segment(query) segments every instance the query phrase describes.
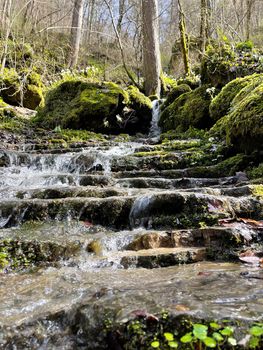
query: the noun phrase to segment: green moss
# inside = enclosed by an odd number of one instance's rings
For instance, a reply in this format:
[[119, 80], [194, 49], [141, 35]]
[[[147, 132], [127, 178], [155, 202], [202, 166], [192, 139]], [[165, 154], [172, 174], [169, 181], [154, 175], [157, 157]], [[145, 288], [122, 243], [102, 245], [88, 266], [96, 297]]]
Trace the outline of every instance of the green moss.
[[129, 86], [127, 90], [129, 97], [129, 105], [133, 107], [136, 110], [142, 109], [146, 109], [151, 111], [152, 107], [152, 103], [150, 99], [142, 93], [140, 92], [138, 88], [133, 86]]
[[227, 126], [229, 122], [229, 116], [227, 115], [217, 121], [215, 125], [209, 130], [209, 134], [213, 137], [216, 137], [222, 140], [225, 139], [226, 139]]
[[37, 73], [33, 72], [24, 72], [19, 75], [16, 70], [6, 68], [3, 75], [0, 79], [2, 86], [4, 87], [1, 91], [1, 95], [4, 101], [12, 105], [18, 106], [22, 105], [27, 108], [31, 109], [35, 109], [43, 102], [42, 83], [40, 77]]
[[211, 97], [207, 90], [210, 86], [205, 85], [191, 92], [186, 93], [182, 95], [178, 98], [169, 106], [165, 109], [161, 115], [160, 121], [160, 125], [164, 131], [166, 131], [174, 129], [179, 132], [183, 132], [192, 127], [202, 129], [208, 128], [213, 124], [209, 115], [209, 108]]
[[262, 149], [263, 129], [263, 84], [261, 84], [235, 105], [233, 105], [233, 111], [229, 114], [229, 118], [226, 129], [227, 137], [228, 142], [233, 145], [238, 149], [243, 151], [250, 152], [257, 149]]
[[252, 188], [252, 193], [254, 196], [263, 197], [263, 185], [254, 185]]
[[151, 101], [136, 88], [132, 86], [125, 90], [121, 87], [111, 82], [105, 82], [101, 84], [95, 83], [91, 83], [86, 79], [70, 79], [72, 80], [62, 81], [49, 91], [46, 98], [46, 104], [38, 113], [36, 120], [42, 127], [53, 128], [57, 126], [64, 128], [89, 130], [89, 131], [109, 133], [125, 132], [130, 133], [146, 130], [150, 124], [152, 105]]
[[254, 179], [256, 179], [263, 178], [263, 163], [262, 163], [257, 166], [259, 167], [255, 167], [249, 170], [248, 173], [249, 178]]
[[106, 141], [103, 135], [91, 132], [84, 130], [77, 130], [63, 129], [59, 131], [58, 130], [57, 134], [63, 141], [68, 143], [77, 142], [82, 142], [95, 140], [100, 141]]
[[231, 103], [241, 90], [251, 83], [253, 84], [257, 79], [260, 75], [251, 75], [253, 76], [248, 76], [244, 78], [238, 78], [234, 80], [227, 84], [217, 96], [213, 99], [209, 108], [211, 118], [217, 121], [218, 120], [228, 114], [229, 111], [231, 107]]
[[174, 130], [168, 130], [168, 131], [161, 134], [161, 141], [166, 142], [172, 140], [177, 140], [194, 139], [192, 138], [201, 139], [207, 139], [207, 132], [203, 130], [201, 130], [194, 128], [190, 127], [187, 131], [183, 132], [179, 132]]
[[161, 107], [162, 111], [163, 110], [166, 108], [174, 101], [183, 94], [189, 92], [191, 92], [191, 89], [189, 85], [185, 84], [181, 84], [181, 85], [174, 87], [167, 96], [167, 97], [165, 101]]
[[96, 84], [87, 81], [75, 80], [63, 82], [53, 89], [47, 94], [45, 106], [38, 113], [36, 120], [44, 127], [53, 128], [59, 125], [63, 128], [82, 129], [86, 129], [92, 131], [102, 131], [106, 129], [105, 121], [111, 122], [110, 118], [115, 116], [121, 111], [123, 107], [128, 101], [128, 94], [117, 85], [112, 83]]
[[169, 76], [166, 74], [162, 73], [161, 78], [161, 86], [162, 94], [166, 94], [170, 91], [177, 86], [177, 82], [176, 81], [173, 77]]
[[237, 77], [242, 77], [256, 73], [263, 73], [262, 56], [262, 52], [249, 49], [249, 43], [246, 44], [242, 43], [235, 48], [226, 40], [221, 41], [223, 42], [214, 42], [213, 45], [209, 45], [202, 61], [201, 74], [201, 79], [203, 83], [209, 83], [216, 87], [222, 87]]

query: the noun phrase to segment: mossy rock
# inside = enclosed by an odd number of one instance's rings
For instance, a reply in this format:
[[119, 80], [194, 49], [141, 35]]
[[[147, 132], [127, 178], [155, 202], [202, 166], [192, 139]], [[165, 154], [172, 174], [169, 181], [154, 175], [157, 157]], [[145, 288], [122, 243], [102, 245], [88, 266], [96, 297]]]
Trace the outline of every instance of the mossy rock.
[[262, 61], [263, 53], [258, 50], [247, 49], [248, 45], [243, 43], [233, 48], [232, 45], [226, 40], [223, 41], [215, 43], [215, 42], [207, 47], [206, 53], [203, 58], [201, 66], [201, 80], [203, 84], [211, 84], [217, 88], [221, 88], [232, 80], [233, 80], [239, 77], [243, 77], [255, 73], [263, 73], [263, 66]]
[[[130, 134], [133, 128], [134, 132], [139, 131], [143, 133], [148, 132], [152, 117], [152, 101], [146, 96], [141, 92], [140, 92], [138, 88], [133, 86], [129, 86], [127, 90], [129, 96], [129, 100], [128, 107], [134, 111], [132, 119], [128, 119], [128, 127], [129, 129], [128, 131]], [[138, 129], [138, 124], [140, 124], [142, 128]]]
[[189, 92], [191, 92], [191, 89], [189, 85], [185, 84], [181, 84], [173, 88], [169, 94], [167, 96], [166, 100], [163, 104], [161, 108], [163, 110], [166, 108], [179, 97], [183, 94]]
[[45, 106], [39, 112], [37, 116], [37, 121], [43, 126], [49, 128], [60, 126], [64, 128], [79, 129], [84, 129], [92, 131], [105, 131], [110, 125], [110, 118], [114, 118], [122, 111], [123, 107], [128, 101], [128, 94], [118, 86], [112, 83], [97, 84], [79, 80], [69, 80], [61, 83], [56, 87], [47, 93]]
[[225, 86], [222, 90], [212, 101], [209, 109], [211, 118], [216, 121], [228, 114], [231, 108], [232, 102], [237, 98], [240, 100], [258, 85], [263, 82], [263, 74], [256, 74], [242, 78], [238, 78], [232, 81]]
[[145, 96], [135, 87], [131, 87], [126, 91], [118, 85], [111, 82], [97, 83], [92, 83], [85, 79], [81, 80], [73, 80], [63, 81], [54, 88], [49, 91], [46, 98], [46, 104], [39, 112], [35, 120], [45, 128], [54, 128], [58, 126], [65, 128], [80, 130], [87, 130], [95, 132], [112, 133], [135, 133], [149, 128], [151, 117], [151, 101]]
[[169, 106], [162, 112], [160, 120], [160, 125], [164, 131], [173, 130], [173, 129], [179, 132], [185, 131], [192, 127], [200, 129], [205, 129], [211, 127], [212, 121], [209, 115], [209, 107], [211, 100], [211, 95], [206, 91], [211, 86], [205, 85], [191, 92], [185, 93], [178, 98]]
[[43, 101], [42, 84], [40, 77], [37, 73], [33, 72], [27, 72], [25, 75], [25, 72], [20, 76], [15, 69], [9, 69], [5, 68], [3, 76], [0, 78], [0, 82], [4, 88], [1, 91], [1, 96], [4, 101], [12, 105], [18, 106], [22, 106], [26, 108], [32, 109], [36, 109]]
[[233, 106], [233, 111], [229, 115], [229, 119], [226, 128], [227, 139], [229, 143], [239, 150], [250, 152], [256, 150], [262, 150], [263, 130], [263, 83], [257, 87], [253, 90], [245, 97], [239, 102]]
[[163, 95], [167, 94], [170, 91], [177, 86], [177, 84], [176, 79], [172, 77], [165, 74], [162, 74], [161, 77], [161, 94]]

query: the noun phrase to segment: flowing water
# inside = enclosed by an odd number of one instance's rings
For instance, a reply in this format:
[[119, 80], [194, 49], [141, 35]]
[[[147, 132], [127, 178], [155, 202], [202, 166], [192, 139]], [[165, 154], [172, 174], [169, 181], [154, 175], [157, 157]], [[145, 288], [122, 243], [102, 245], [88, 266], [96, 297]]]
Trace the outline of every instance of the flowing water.
[[[127, 321], [134, 310], [144, 309], [155, 314], [164, 309], [176, 314], [182, 312], [178, 306], [182, 305], [187, 314], [203, 318], [227, 318], [249, 320], [258, 320], [263, 314], [262, 268], [227, 262], [216, 263], [207, 261], [205, 252], [212, 239], [217, 239], [216, 244], [233, 233], [246, 241], [260, 242], [258, 230], [229, 224], [228, 229], [220, 228], [197, 230], [176, 230], [177, 226], [181, 229], [186, 217], [180, 213], [187, 213], [188, 217], [195, 214], [193, 203], [208, 202], [207, 208], [222, 217], [251, 213], [251, 206], [257, 202], [249, 196], [239, 198], [227, 194], [234, 186], [224, 186], [226, 195], [222, 195], [222, 179], [178, 179], [165, 169], [156, 171], [155, 164], [145, 156], [139, 164], [134, 152], [147, 149], [151, 151], [147, 143], [107, 143], [63, 150], [53, 150], [37, 151], [32, 147], [22, 145], [15, 151], [2, 149], [0, 157], [5, 163], [0, 169], [0, 252], [6, 242], [16, 245], [15, 260], [17, 265], [6, 267], [0, 275], [0, 349], [102, 349], [102, 344], [80, 345], [81, 334], [76, 331], [82, 321], [96, 334], [98, 319], [111, 310], [119, 321]], [[150, 137], [159, 137], [159, 101], [154, 101], [153, 118]], [[22, 260], [23, 270], [15, 268]], [[243, 231], [250, 234], [239, 235]]]

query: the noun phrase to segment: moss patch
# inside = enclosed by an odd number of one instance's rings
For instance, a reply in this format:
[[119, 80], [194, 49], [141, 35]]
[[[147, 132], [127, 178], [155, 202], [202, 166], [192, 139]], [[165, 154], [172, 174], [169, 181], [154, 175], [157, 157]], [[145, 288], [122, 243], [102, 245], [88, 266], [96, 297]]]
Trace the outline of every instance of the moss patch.
[[0, 83], [3, 88], [1, 91], [1, 96], [4, 101], [12, 105], [19, 106], [23, 106], [30, 109], [36, 109], [43, 101], [43, 95], [42, 88], [43, 88], [40, 77], [36, 72], [27, 72], [25, 71], [20, 74], [14, 69], [5, 68], [3, 76], [0, 79]]
[[151, 114], [151, 101], [145, 96], [135, 87], [130, 87], [127, 91], [112, 82], [105, 82], [101, 84], [95, 83], [90, 83], [88, 80], [82, 79], [62, 81], [59, 85], [50, 90], [47, 96], [45, 106], [38, 113], [36, 120], [42, 127], [53, 128], [59, 126], [64, 129], [78, 129], [87, 130], [95, 132], [114, 133], [134, 133], [148, 128], [150, 124]]
[[181, 84], [181, 85], [174, 87], [167, 96], [166, 100], [165, 101], [161, 107], [162, 111], [163, 110], [166, 108], [179, 97], [183, 94], [189, 92], [191, 92], [191, 89], [189, 85], [185, 84]]
[[228, 114], [230, 110], [232, 102], [237, 95], [238, 95], [241, 90], [249, 85], [251, 89], [251, 87], [256, 85], [258, 81], [263, 81], [263, 75], [259, 75], [255, 74], [257, 75], [248, 76], [244, 78], [238, 78], [232, 81], [223, 88], [222, 90], [212, 101], [209, 109], [211, 118], [217, 121], [218, 120]]
[[212, 125], [212, 121], [209, 115], [209, 107], [211, 100], [211, 95], [206, 91], [209, 89], [209, 85], [205, 85], [191, 92], [186, 93], [182, 95], [173, 102], [170, 106], [165, 109], [161, 115], [160, 121], [160, 125], [164, 131], [166, 131], [174, 129], [179, 132], [185, 131], [191, 127], [202, 129], [208, 128]]
[[240, 102], [233, 106], [233, 111], [229, 114], [229, 118], [226, 129], [227, 137], [228, 142], [233, 145], [238, 149], [246, 152], [250, 152], [256, 149], [262, 149], [263, 129], [263, 84], [261, 84], [250, 93], [244, 98]]

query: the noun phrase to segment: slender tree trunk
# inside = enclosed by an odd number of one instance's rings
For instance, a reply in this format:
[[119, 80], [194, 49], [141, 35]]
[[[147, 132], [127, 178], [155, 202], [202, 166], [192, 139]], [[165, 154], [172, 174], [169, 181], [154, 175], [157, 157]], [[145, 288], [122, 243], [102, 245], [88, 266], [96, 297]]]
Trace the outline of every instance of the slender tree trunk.
[[4, 15], [5, 17], [5, 24], [3, 29], [4, 31], [4, 44], [3, 51], [1, 59], [1, 63], [0, 74], [3, 74], [6, 63], [7, 56], [8, 52], [8, 42], [11, 31], [12, 25], [11, 13], [12, 11], [12, 0], [7, 0], [5, 8], [5, 12], [6, 11]]
[[161, 88], [161, 63], [159, 41], [159, 30], [158, 9], [158, 5], [157, 0], [142, 0], [142, 17], [143, 39], [143, 56], [144, 66], [145, 88], [146, 95], [155, 95], [160, 96]]
[[250, 40], [251, 33], [251, 29], [252, 9], [254, 2], [253, 0], [247, 0], [246, 3], [246, 40]]
[[184, 64], [185, 70], [185, 74], [188, 75], [191, 73], [189, 58], [189, 54], [187, 42], [186, 33], [186, 29], [185, 16], [182, 7], [181, 0], [178, 0], [179, 18], [179, 26], [181, 41], [181, 46]]
[[203, 55], [205, 53], [206, 43], [206, 34], [207, 16], [207, 0], [201, 0], [200, 8], [201, 10], [200, 30], [200, 50]]
[[117, 26], [115, 25], [113, 12], [110, 4], [108, 0], [104, 0], [105, 3], [108, 8], [110, 15], [112, 23], [113, 28], [116, 36], [120, 51], [122, 60], [122, 64], [125, 71], [127, 75], [131, 80], [135, 86], [140, 87], [136, 82], [133, 77], [127, 66], [125, 56], [124, 50], [120, 34], [117, 29]]
[[122, 24], [125, 12], [125, 0], [119, 0], [119, 16], [118, 18], [117, 29], [120, 34], [122, 29]]
[[75, 4], [74, 5], [72, 21], [71, 38], [71, 52], [70, 56], [69, 65], [70, 68], [74, 68], [76, 65], [78, 61], [80, 45], [82, 33], [83, 18], [84, 10], [84, 4], [85, 0], [75, 0]]
[[89, 1], [88, 12], [88, 25], [87, 42], [88, 46], [90, 46], [91, 42], [91, 35], [93, 23], [94, 14], [95, 6], [95, 0], [91, 0]]

